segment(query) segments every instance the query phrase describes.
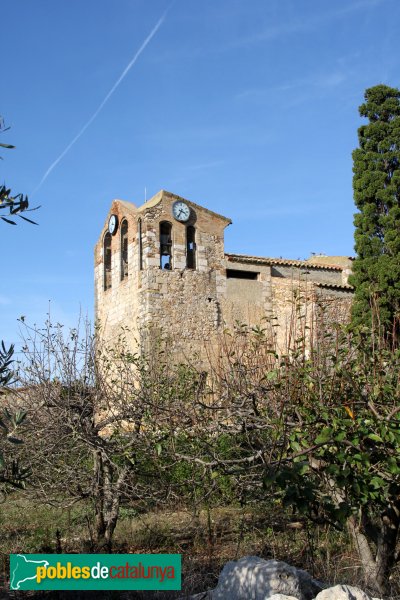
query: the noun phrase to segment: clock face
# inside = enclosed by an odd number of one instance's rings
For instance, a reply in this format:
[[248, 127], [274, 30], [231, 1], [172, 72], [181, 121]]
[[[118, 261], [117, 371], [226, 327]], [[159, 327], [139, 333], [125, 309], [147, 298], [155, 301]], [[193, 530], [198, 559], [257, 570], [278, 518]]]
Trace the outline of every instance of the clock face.
[[184, 202], [182, 201], [176, 201], [173, 205], [172, 209], [172, 213], [175, 219], [181, 222], [185, 222], [189, 220], [190, 216], [190, 209], [188, 205]]
[[118, 219], [116, 215], [112, 214], [109, 219], [108, 226], [108, 230], [111, 235], [113, 235], [116, 233], [118, 225]]

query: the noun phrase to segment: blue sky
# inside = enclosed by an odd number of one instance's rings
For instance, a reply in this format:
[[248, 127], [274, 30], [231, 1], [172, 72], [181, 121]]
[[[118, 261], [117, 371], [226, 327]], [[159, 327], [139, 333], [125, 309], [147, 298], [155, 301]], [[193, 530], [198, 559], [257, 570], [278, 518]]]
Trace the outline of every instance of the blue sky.
[[[399, 86], [400, 40], [398, 33], [400, 5], [396, 0], [176, 0], [171, 4], [166, 0], [2, 0], [2, 100], [0, 113], [11, 128], [0, 140], [17, 145], [15, 150], [2, 151], [1, 178], [16, 192], [28, 193], [32, 205], [42, 205], [34, 215], [40, 224], [37, 228], [21, 221], [16, 228], [1, 222], [2, 282], [0, 293], [0, 338], [19, 343], [17, 318], [24, 314], [30, 322], [42, 323], [50, 306], [52, 319], [73, 327], [80, 312], [93, 317], [93, 248], [113, 198], [140, 203], [164, 188], [231, 218], [234, 223], [226, 231], [226, 251], [266, 256], [305, 258], [312, 252], [353, 255], [352, 150], [357, 146], [357, 129], [362, 122], [357, 112], [365, 89], [378, 83]], [[94, 120], [31, 196], [49, 169], [88, 122], [157, 24], [158, 29]]]

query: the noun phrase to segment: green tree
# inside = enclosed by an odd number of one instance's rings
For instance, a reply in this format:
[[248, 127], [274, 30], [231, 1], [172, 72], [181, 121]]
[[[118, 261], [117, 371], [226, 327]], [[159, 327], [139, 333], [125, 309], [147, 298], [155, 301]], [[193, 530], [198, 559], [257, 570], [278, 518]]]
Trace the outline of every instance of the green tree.
[[354, 324], [372, 325], [372, 315], [376, 314], [379, 325], [386, 336], [399, 335], [400, 300], [400, 108], [400, 90], [383, 85], [378, 85], [365, 91], [365, 101], [359, 108], [360, 115], [368, 119], [369, 123], [360, 127], [358, 131], [359, 147], [353, 153], [353, 183], [355, 204], [359, 211], [355, 216], [355, 248], [357, 255], [353, 265], [353, 274], [350, 281], [355, 287], [355, 298], [352, 315]]
[[[29, 474], [29, 469], [21, 467], [18, 460], [9, 449], [12, 444], [17, 445], [23, 442], [15, 436], [15, 432], [25, 420], [26, 414], [22, 409], [12, 413], [5, 405], [4, 397], [9, 390], [8, 386], [12, 383], [14, 373], [11, 367], [13, 360], [14, 344], [7, 349], [2, 341], [0, 347], [0, 399], [2, 403], [2, 408], [0, 412], [0, 492], [3, 496], [13, 487], [24, 487], [24, 483]], [[29, 209], [28, 197], [21, 193], [14, 195], [4, 183], [0, 188], [0, 219], [11, 225], [16, 225], [14, 218], [19, 217], [33, 224], [37, 224], [20, 213], [36, 209]], [[0, 115], [0, 134], [9, 129], [5, 127], [3, 119]], [[13, 144], [0, 143], [0, 148], [13, 149]]]
[[326, 524], [350, 534], [358, 552], [366, 586], [375, 592], [386, 593], [391, 587], [390, 577], [397, 562], [396, 546], [400, 530], [400, 350], [383, 340], [371, 345], [371, 336], [355, 328], [351, 330], [322, 318], [321, 309], [331, 315], [332, 305], [329, 299], [329, 307], [322, 307], [314, 313], [312, 323], [300, 310], [284, 355], [275, 353], [272, 334], [265, 330], [238, 328], [231, 339], [222, 340], [217, 365], [210, 363], [208, 383], [202, 394], [194, 394], [187, 417], [184, 405], [179, 408], [181, 423], [185, 421], [185, 447], [180, 449], [171, 434], [176, 458], [202, 467], [214, 484], [222, 486], [225, 478], [229, 478], [229, 488], [240, 503], [257, 502], [275, 497], [290, 505], [313, 523]]
[[[20, 193], [14, 195], [8, 187], [4, 184], [0, 186], [0, 219], [12, 225], [17, 225], [13, 217], [18, 217], [33, 224], [37, 224], [35, 222], [20, 213], [30, 210], [35, 210], [37, 209], [29, 209], [28, 196]], [[0, 132], [8, 131], [4, 124], [3, 118], [0, 115]], [[15, 147], [11, 144], [0, 143], [0, 148], [12, 149]], [[3, 216], [5, 212], [8, 216]]]
[[[400, 528], [400, 431], [399, 410], [400, 350], [385, 349], [382, 341], [379, 348], [373, 349], [367, 336], [356, 333], [338, 336], [338, 350], [327, 355], [316, 353], [302, 365], [294, 360], [280, 376], [290, 378], [292, 391], [301, 390], [289, 434], [287, 458], [294, 457], [294, 461], [273, 472], [272, 480], [280, 485], [285, 502], [294, 506], [314, 522], [326, 522], [338, 528], [347, 528], [355, 543], [364, 573], [365, 581], [370, 589], [382, 593], [389, 592], [390, 576], [397, 559], [396, 549]], [[312, 450], [305, 455], [295, 457], [303, 448]]]
[[2, 406], [0, 413], [0, 495], [5, 496], [12, 488], [19, 487], [24, 487], [24, 483], [29, 474], [29, 470], [20, 466], [18, 458], [15, 457], [15, 453], [9, 451], [11, 446], [23, 443], [16, 435], [18, 429], [25, 420], [26, 413], [22, 409], [13, 414], [4, 403], [4, 399], [9, 385], [13, 383], [14, 373], [11, 367], [14, 348], [13, 344], [7, 349], [2, 341], [0, 347], [0, 399]]

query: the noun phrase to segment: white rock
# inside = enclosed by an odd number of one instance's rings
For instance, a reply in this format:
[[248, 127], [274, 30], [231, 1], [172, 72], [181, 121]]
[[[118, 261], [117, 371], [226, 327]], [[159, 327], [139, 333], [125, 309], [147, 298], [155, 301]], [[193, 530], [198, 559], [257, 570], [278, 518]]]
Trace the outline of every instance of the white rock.
[[357, 587], [345, 585], [337, 585], [323, 590], [324, 585], [313, 579], [307, 572], [290, 566], [284, 562], [273, 560], [266, 561], [255, 556], [247, 556], [235, 562], [231, 561], [225, 565], [220, 575], [217, 587], [215, 589], [191, 596], [189, 600], [382, 600], [372, 597]]
[[273, 560], [265, 560], [252, 556], [247, 556], [235, 562], [228, 562], [224, 567], [220, 575], [217, 587], [211, 593], [212, 600], [268, 600], [274, 593], [293, 597], [297, 600], [312, 600], [323, 587], [304, 571], [290, 566], [284, 562]]
[[267, 600], [296, 600], [298, 599], [293, 596], [289, 596], [280, 594], [274, 594], [271, 596], [269, 596]]
[[357, 587], [345, 585], [336, 585], [336, 586], [325, 589], [316, 596], [315, 600], [373, 600], [370, 596]]

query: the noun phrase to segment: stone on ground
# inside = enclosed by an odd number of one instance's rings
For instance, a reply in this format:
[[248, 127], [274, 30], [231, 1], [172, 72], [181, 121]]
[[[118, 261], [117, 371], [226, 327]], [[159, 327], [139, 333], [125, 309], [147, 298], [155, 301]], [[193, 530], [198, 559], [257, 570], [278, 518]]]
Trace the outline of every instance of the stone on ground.
[[323, 587], [306, 572], [295, 568], [283, 562], [275, 560], [266, 560], [253, 556], [248, 556], [236, 561], [227, 562], [220, 575], [217, 587], [212, 592], [212, 600], [268, 600], [273, 594], [280, 594], [293, 597], [297, 600], [312, 600]]
[[337, 585], [321, 591], [317, 596], [315, 600], [374, 600], [367, 593], [363, 592], [360, 588], [352, 586], [346, 585]]
[[289, 596], [282, 594], [274, 594], [271, 596], [269, 596], [267, 600], [297, 600], [297, 598], [293, 596]]
[[190, 597], [191, 600], [381, 600], [372, 597], [357, 587], [346, 585], [337, 585], [333, 587], [327, 588], [321, 583], [315, 580], [305, 571], [291, 566], [282, 561], [272, 560], [266, 560], [253, 556], [247, 556], [237, 561], [228, 562], [224, 567], [219, 577], [217, 588]]

